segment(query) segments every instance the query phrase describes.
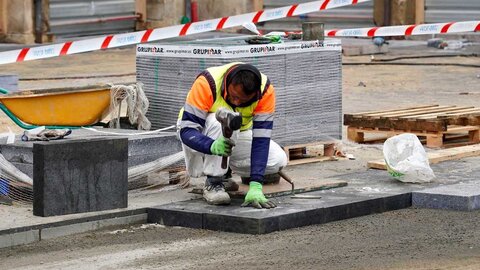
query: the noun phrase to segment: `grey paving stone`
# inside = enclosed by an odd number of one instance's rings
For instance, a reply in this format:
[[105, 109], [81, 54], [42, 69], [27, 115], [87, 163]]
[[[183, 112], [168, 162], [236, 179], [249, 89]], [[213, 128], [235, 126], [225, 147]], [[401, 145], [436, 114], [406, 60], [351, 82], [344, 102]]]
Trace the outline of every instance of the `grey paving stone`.
[[34, 191], [33, 214], [40, 216], [48, 216], [106, 210], [127, 207], [128, 191], [128, 162], [127, 150], [128, 144], [127, 139], [116, 138], [114, 139], [95, 139], [55, 141], [35, 143], [33, 148], [34, 158]]
[[321, 199], [293, 199], [288, 196], [274, 198], [279, 207], [270, 210], [239, 207], [242, 200], [232, 200], [231, 206], [212, 206], [201, 200], [188, 201], [153, 207], [148, 210], [149, 216], [148, 221], [160, 223], [169, 226], [178, 226], [250, 234], [262, 234], [304, 226], [323, 223], [404, 208], [411, 206], [411, 198], [409, 193], [389, 194], [377, 194], [365, 196], [347, 193], [327, 193], [323, 191], [307, 193], [311, 195], [322, 195]]
[[430, 188], [418, 191], [412, 193], [412, 204], [414, 207], [425, 208], [442, 209], [466, 211], [470, 211], [480, 209], [480, 181], [474, 181], [476, 182], [461, 183]]

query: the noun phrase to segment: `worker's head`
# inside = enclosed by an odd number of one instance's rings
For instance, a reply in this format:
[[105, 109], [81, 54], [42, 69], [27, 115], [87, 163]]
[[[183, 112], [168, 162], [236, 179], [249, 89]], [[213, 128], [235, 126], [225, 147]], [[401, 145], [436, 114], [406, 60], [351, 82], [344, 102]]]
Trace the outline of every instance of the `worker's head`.
[[259, 71], [254, 66], [246, 64], [242, 64], [236, 66], [228, 73], [226, 81], [227, 89], [227, 98], [229, 103], [236, 106], [240, 106], [245, 105], [255, 98], [257, 98], [260, 93], [261, 81], [261, 76]]

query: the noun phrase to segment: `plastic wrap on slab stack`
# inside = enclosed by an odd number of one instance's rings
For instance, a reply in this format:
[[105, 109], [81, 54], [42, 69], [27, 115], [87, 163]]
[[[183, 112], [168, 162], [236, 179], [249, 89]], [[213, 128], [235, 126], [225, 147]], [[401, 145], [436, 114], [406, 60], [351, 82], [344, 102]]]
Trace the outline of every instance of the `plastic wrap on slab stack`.
[[178, 45], [166, 44], [146, 44], [137, 46], [137, 80], [145, 85], [145, 92], [150, 102], [150, 106], [147, 116], [152, 123], [152, 128], [162, 128], [176, 123], [179, 111], [184, 104], [187, 93], [198, 74], [206, 68], [234, 62], [241, 62], [253, 64], [263, 73], [267, 75], [276, 90], [276, 111], [272, 138], [282, 145], [287, 146], [316, 142], [327, 142], [337, 139], [341, 139], [342, 109], [341, 60], [341, 49], [340, 40], [328, 39], [324, 41], [288, 41], [284, 43], [261, 45], [247, 45], [242, 38], [216, 41], [194, 41]]

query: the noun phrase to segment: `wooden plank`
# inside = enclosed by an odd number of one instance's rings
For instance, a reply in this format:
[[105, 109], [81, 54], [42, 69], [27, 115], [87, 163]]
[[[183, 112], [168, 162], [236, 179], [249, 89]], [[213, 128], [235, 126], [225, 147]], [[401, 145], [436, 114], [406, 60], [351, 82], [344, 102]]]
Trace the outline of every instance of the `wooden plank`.
[[462, 111], [450, 112], [446, 112], [445, 114], [446, 116], [457, 115], [467, 115], [476, 114], [480, 114], [480, 108], [476, 107], [474, 107], [470, 109], [466, 109]]
[[444, 115], [447, 113], [452, 113], [459, 112], [467, 110], [474, 108], [475, 107], [456, 107], [456, 108], [449, 110], [424, 114], [413, 116], [400, 117], [400, 119], [413, 119], [417, 120], [421, 119], [425, 120], [430, 118], [433, 119], [437, 118], [437, 116]]
[[460, 117], [465, 117], [476, 116], [480, 116], [480, 108], [479, 108], [474, 111], [468, 112], [469, 113], [462, 112], [452, 113], [448, 114], [448, 115], [436, 117], [439, 118], [443, 118]]
[[409, 110], [416, 109], [426, 108], [431, 107], [435, 107], [440, 105], [423, 105], [421, 106], [417, 106], [408, 108], [396, 109], [388, 110], [374, 111], [362, 112], [349, 114], [347, 115], [356, 116], [367, 114], [383, 113], [392, 112]]
[[448, 118], [452, 116], [453, 115], [459, 114], [462, 115], [468, 115], [472, 113], [480, 113], [480, 108], [470, 107], [472, 108], [462, 109], [458, 109], [446, 112], [436, 114], [426, 115], [421, 116], [417, 117], [417, 120], [421, 120], [424, 119], [429, 120], [427, 119], [444, 118]]
[[382, 118], [398, 118], [407, 116], [411, 116], [427, 114], [441, 112], [448, 111], [452, 109], [456, 108], [456, 106], [440, 106], [440, 107], [428, 109], [418, 110], [407, 112], [399, 114], [391, 115], [387, 115], [379, 116]]
[[472, 116], [452, 117], [446, 119], [447, 123], [451, 125], [476, 125], [480, 126], [480, 115], [478, 116]]
[[339, 159], [332, 156], [320, 156], [316, 157], [313, 157], [305, 158], [290, 160], [288, 162], [288, 166], [291, 166], [304, 164], [316, 162], [331, 161], [335, 161], [339, 160]]
[[[363, 139], [364, 140], [355, 142], [361, 143], [365, 142], [364, 138], [364, 134], [367, 133], [383, 134], [389, 137], [405, 133], [411, 133], [416, 135], [420, 137], [426, 137], [426, 146], [430, 148], [435, 148], [446, 147], [449, 145], [445, 145], [445, 134], [454, 134], [463, 133], [470, 134], [470, 139], [468, 143], [475, 143], [475, 132], [478, 132], [480, 130], [480, 126], [449, 126], [448, 131], [434, 132], [425, 131], [403, 130], [383, 130], [376, 128], [375, 129], [363, 128], [348, 127], [347, 133], [348, 139], [353, 141], [360, 133]], [[464, 145], [466, 143], [461, 143]]]
[[384, 118], [374, 119], [364, 119], [354, 118], [344, 114], [344, 125], [355, 127], [374, 128], [392, 129], [401, 130], [415, 130], [438, 131], [447, 131], [447, 119], [433, 119], [430, 121], [425, 121], [421, 122], [413, 121], [406, 119], [392, 121], [389, 119]]
[[478, 130], [480, 129], [480, 126], [449, 126], [446, 132], [442, 132], [445, 134], [450, 134], [455, 133], [466, 132]]
[[[446, 149], [443, 149], [432, 152], [427, 153], [430, 164], [434, 164], [450, 160], [455, 160], [470, 157], [480, 156], [480, 144], [471, 145]], [[384, 160], [374, 160], [367, 163], [368, 168], [386, 170], [386, 165]]]
[[409, 133], [414, 134], [418, 136], [424, 136], [443, 135], [444, 132], [430, 131], [425, 131], [405, 130], [378, 130], [380, 129], [373, 130], [357, 128], [352, 127], [352, 130], [356, 130], [358, 132], [368, 133], [385, 134], [392, 136], [405, 133]]
[[436, 106], [434, 107], [420, 108], [406, 109], [393, 112], [385, 112], [364, 114], [363, 117], [368, 117], [366, 118], [373, 117], [382, 117], [395, 116], [402, 115], [406, 113], [410, 113], [419, 112], [428, 111], [446, 108], [452, 108], [456, 106]]

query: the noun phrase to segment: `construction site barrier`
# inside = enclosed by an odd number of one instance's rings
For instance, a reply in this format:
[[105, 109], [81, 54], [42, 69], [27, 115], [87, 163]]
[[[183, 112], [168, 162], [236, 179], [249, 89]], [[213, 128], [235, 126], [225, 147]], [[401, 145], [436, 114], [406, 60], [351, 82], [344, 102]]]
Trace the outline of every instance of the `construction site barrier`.
[[50, 45], [0, 52], [0, 64], [4, 64], [49, 58], [54, 57], [119, 47], [159, 40], [200, 33], [240, 26], [249, 22], [256, 23], [305, 14], [344, 6], [353, 5], [371, 0], [325, 0], [321, 1], [315, 1], [255, 12], [185, 24], [128, 33], [107, 36], [75, 41], [71, 41]]
[[437, 23], [431, 24], [408, 25], [398, 26], [376, 27], [368, 28], [348, 29], [340, 30], [330, 30], [325, 32], [326, 35], [332, 37], [362, 37], [385, 36], [408, 36], [413, 35], [459, 33], [480, 31], [480, 21], [464, 21], [460, 22]]

